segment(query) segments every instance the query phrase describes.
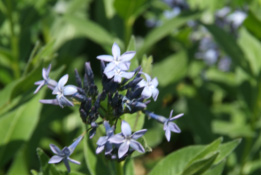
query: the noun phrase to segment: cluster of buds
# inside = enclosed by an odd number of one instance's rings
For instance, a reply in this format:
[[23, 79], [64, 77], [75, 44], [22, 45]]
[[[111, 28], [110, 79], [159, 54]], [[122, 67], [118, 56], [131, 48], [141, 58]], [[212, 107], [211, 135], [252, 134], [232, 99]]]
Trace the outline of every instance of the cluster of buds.
[[[68, 106], [74, 106], [75, 102], [80, 103], [79, 111], [82, 122], [86, 125], [87, 131], [76, 139], [71, 145], [60, 150], [57, 146], [50, 144], [51, 151], [56, 154], [50, 159], [49, 163], [58, 163], [63, 160], [66, 166], [68, 171], [70, 171], [69, 161], [78, 164], [81, 163], [68, 157], [73, 153], [75, 148], [81, 141], [85, 133], [89, 133], [90, 140], [95, 136], [97, 128], [101, 125], [105, 126], [106, 135], [99, 138], [97, 142], [96, 155], [104, 151], [105, 156], [111, 159], [123, 160], [135, 151], [144, 153], [145, 149], [137, 140], [145, 134], [147, 129], [140, 130], [133, 133], [129, 124], [120, 117], [127, 113], [134, 113], [140, 111], [150, 118], [152, 118], [163, 124], [163, 127], [167, 140], [170, 141], [171, 131], [177, 133], [181, 132], [178, 126], [172, 121], [182, 116], [183, 113], [171, 118], [173, 110], [168, 118], [161, 116], [147, 110], [147, 106], [150, 102], [150, 97], [156, 102], [159, 92], [157, 88], [158, 84], [157, 78], [152, 78], [147, 74], [143, 72], [140, 66], [133, 71], [129, 71], [130, 65], [130, 60], [134, 57], [136, 52], [132, 51], [128, 51], [122, 54], [118, 45], [115, 42], [112, 47], [112, 55], [101, 55], [97, 57], [101, 62], [102, 82], [103, 88], [100, 93], [94, 81], [94, 75], [89, 62], [85, 62], [85, 73], [82, 80], [77, 70], [75, 70], [76, 85], [66, 85], [69, 75], [65, 75], [57, 82], [49, 77], [51, 65], [46, 69], [44, 68], [42, 72], [43, 80], [36, 82], [37, 88], [34, 93], [36, 93], [45, 85], [52, 90], [52, 94], [56, 95], [56, 99], [48, 99], [40, 100], [41, 103], [47, 104], [58, 105], [62, 108]], [[121, 132], [116, 134], [117, 121], [121, 121]], [[104, 103], [100, 102], [107, 101]]]

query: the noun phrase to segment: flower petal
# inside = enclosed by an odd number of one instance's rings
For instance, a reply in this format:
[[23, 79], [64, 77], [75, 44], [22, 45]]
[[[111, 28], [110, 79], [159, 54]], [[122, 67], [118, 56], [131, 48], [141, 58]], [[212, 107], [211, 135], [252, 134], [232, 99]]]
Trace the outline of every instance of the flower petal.
[[67, 158], [65, 159], [63, 159], [63, 161], [66, 167], [68, 172], [70, 172], [70, 166]]
[[145, 75], [147, 82], [150, 82], [151, 81], [151, 77], [146, 73], [142, 73]]
[[105, 144], [105, 155], [107, 155], [111, 153], [113, 149], [112, 146], [112, 144], [108, 142]]
[[57, 99], [43, 99], [38, 101], [41, 103], [46, 104], [59, 105], [59, 103]]
[[108, 137], [107, 136], [103, 136], [99, 138], [96, 144], [99, 146], [106, 145], [104, 144], [108, 141]]
[[143, 136], [147, 131], [147, 129], [143, 129], [138, 131], [134, 133], [133, 132], [132, 139], [138, 140], [137, 139]]
[[106, 78], [111, 79], [115, 74], [116, 73], [112, 70], [113, 71], [105, 72], [103, 73], [108, 77]]
[[147, 83], [143, 78], [138, 84], [139, 87], [144, 87], [148, 84]]
[[143, 147], [140, 143], [135, 140], [132, 139], [130, 142], [130, 147], [139, 152], [144, 153], [145, 151]]
[[155, 101], [156, 101], [159, 93], [159, 91], [156, 87], [152, 92], [152, 96], [154, 100]]
[[108, 139], [109, 141], [109, 142], [113, 143], [118, 144], [122, 143], [124, 140], [124, 138], [122, 134], [117, 134], [112, 136]]
[[69, 77], [67, 73], [65, 76], [64, 74], [63, 78], [62, 76], [58, 82], [58, 89], [61, 91], [66, 83], [67, 83]]
[[104, 70], [104, 73], [108, 72], [113, 70], [116, 66], [114, 62], [109, 62], [111, 63], [107, 64]]
[[78, 91], [76, 86], [72, 85], [68, 85], [64, 87], [63, 92], [64, 95], [69, 96], [74, 94]]
[[56, 145], [52, 144], [49, 145], [49, 146], [53, 153], [58, 154], [62, 153], [61, 152], [61, 151]]
[[143, 90], [141, 95], [145, 98], [150, 98], [152, 96], [152, 92], [150, 88], [146, 86], [145, 87]]
[[179, 133], [181, 132], [180, 128], [174, 123], [170, 122], [169, 124], [168, 122], [168, 127], [172, 132]]
[[49, 164], [58, 163], [64, 158], [62, 157], [57, 155], [53, 155], [55, 156], [52, 156], [50, 160], [48, 162]]
[[113, 60], [113, 56], [109, 55], [101, 55], [97, 56], [97, 59], [108, 62], [112, 62]]
[[125, 139], [126, 137], [131, 135], [132, 131], [131, 132], [131, 127], [130, 126], [126, 121], [122, 120], [121, 129], [123, 136], [124, 134]]
[[127, 142], [123, 142], [120, 146], [118, 152], [118, 157], [121, 158], [126, 154], [129, 148], [129, 144]]
[[80, 165], [81, 163], [80, 162], [75, 160], [68, 157], [68, 160], [73, 163], [76, 164]]
[[114, 59], [119, 57], [121, 52], [120, 53], [120, 49], [117, 43], [114, 43], [112, 47], [112, 52]]
[[156, 77], [154, 78], [153, 79], [151, 82], [152, 84], [155, 88], [158, 86], [158, 81]]
[[122, 72], [121, 76], [127, 79], [129, 79], [133, 77], [135, 73], [133, 72]]
[[165, 131], [165, 135], [168, 142], [170, 141], [171, 133], [170, 129], [168, 127]]
[[102, 152], [104, 150], [105, 146], [106, 145], [101, 145], [103, 146], [97, 146], [96, 150], [96, 154], [98, 154]]
[[170, 121], [173, 121], [183, 116], [185, 114], [182, 113], [180, 114], [179, 114], [171, 118], [170, 117]]
[[81, 140], [82, 140], [83, 136], [81, 135], [67, 148], [70, 150], [70, 154], [72, 154], [74, 150]]
[[121, 82], [122, 77], [119, 75], [115, 75], [113, 81], [114, 79], [114, 82], [122, 83]]
[[120, 56], [120, 61], [123, 62], [129, 61], [135, 56], [136, 52], [134, 51], [128, 51], [126, 52]]
[[39, 91], [44, 85], [44, 81], [41, 85], [40, 83], [39, 85], [35, 91], [34, 92], [35, 95], [38, 91], [39, 93]]

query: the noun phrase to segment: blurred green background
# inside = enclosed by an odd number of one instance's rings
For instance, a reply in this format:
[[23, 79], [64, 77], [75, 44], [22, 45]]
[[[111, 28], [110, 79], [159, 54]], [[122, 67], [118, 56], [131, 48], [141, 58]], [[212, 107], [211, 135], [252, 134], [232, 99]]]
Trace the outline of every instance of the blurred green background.
[[[208, 144], [222, 135], [224, 142], [239, 138], [243, 139], [234, 152], [226, 158], [223, 174], [232, 175], [260, 175], [261, 171], [261, 116], [261, 0], [214, 0], [210, 1], [198, 0], [47, 0], [0, 0], [0, 158], [0, 174], [17, 175], [29, 175], [31, 168], [39, 171], [40, 167], [36, 151], [37, 146], [41, 148], [50, 156], [49, 144], [53, 143], [61, 147], [68, 145], [83, 131], [77, 105], [73, 108], [66, 108], [62, 109], [56, 106], [39, 104], [39, 99], [47, 98], [54, 98], [46, 88], [36, 95], [32, 95], [35, 88], [34, 82], [41, 79], [41, 69], [52, 63], [51, 77], [57, 80], [65, 73], [70, 75], [69, 84], [75, 83], [74, 72], [75, 67], [82, 75], [84, 70], [83, 63], [90, 60], [94, 72], [97, 84], [100, 84], [100, 65], [95, 56], [103, 54], [111, 54], [111, 46], [115, 41], [119, 44], [123, 53], [127, 50], [136, 50], [136, 55], [132, 62], [132, 70], [138, 65], [142, 65], [143, 70], [159, 80], [159, 87], [160, 93], [157, 101], [149, 104], [149, 110], [161, 115], [168, 117], [170, 109], [174, 109], [174, 113], [185, 113], [184, 117], [178, 120], [178, 124], [182, 130], [182, 134], [173, 134], [170, 144], [165, 140], [162, 126], [155, 121], [146, 118], [143, 127], [149, 129], [145, 136], [148, 145], [154, 150], [134, 159], [135, 174], [153, 174], [152, 170], [154, 166], [172, 152], [190, 145], [201, 145]], [[80, 144], [75, 153], [74, 158], [83, 162], [81, 166], [72, 165], [72, 169], [84, 173], [93, 173], [84, 162], [86, 158], [83, 154], [84, 144]], [[59, 164], [57, 167], [64, 170], [64, 166]]]

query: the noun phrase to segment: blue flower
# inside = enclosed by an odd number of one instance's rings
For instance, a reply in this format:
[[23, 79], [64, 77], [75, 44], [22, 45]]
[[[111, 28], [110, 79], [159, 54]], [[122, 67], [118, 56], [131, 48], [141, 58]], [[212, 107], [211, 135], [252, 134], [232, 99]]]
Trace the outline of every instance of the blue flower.
[[143, 129], [132, 134], [130, 133], [132, 133], [130, 125], [125, 121], [123, 120], [121, 125], [121, 129], [122, 133], [121, 133], [114, 135], [111, 137], [109, 139], [110, 142], [116, 144], [120, 144], [118, 151], [118, 156], [119, 160], [121, 158], [128, 152], [129, 148], [130, 147], [136, 151], [144, 153], [145, 151], [142, 145], [139, 142], [135, 141], [146, 133], [147, 129]]
[[145, 74], [146, 80], [141, 80], [138, 84], [139, 87], [144, 87], [144, 88], [141, 95], [145, 98], [150, 98], [152, 96], [154, 100], [155, 101], [156, 101], [159, 93], [159, 92], [158, 88], [157, 90], [158, 82], [157, 78], [151, 79], [151, 78], [148, 74], [144, 73], [143, 72], [144, 76]]
[[69, 157], [73, 152], [76, 147], [82, 139], [83, 137], [82, 135], [78, 137], [69, 147], [65, 147], [61, 150], [55, 145], [54, 144], [50, 144], [50, 148], [54, 154], [57, 154], [53, 156], [52, 156], [48, 163], [50, 164], [57, 163], [61, 162], [63, 160], [64, 163], [68, 171], [69, 172], [70, 172], [70, 168], [68, 160], [69, 161], [78, 165], [81, 163], [77, 161], [72, 159]]
[[109, 141], [109, 139], [112, 135], [113, 137], [114, 127], [110, 127], [109, 123], [107, 122], [109, 121], [104, 121], [104, 125], [106, 132], [106, 136], [103, 136], [98, 139], [97, 144], [98, 146], [96, 150], [96, 154], [98, 154], [104, 150], [105, 147], [105, 155], [107, 155], [111, 153], [113, 149], [112, 146], [112, 145]]
[[57, 82], [56, 81], [49, 78], [49, 74], [51, 69], [51, 63], [46, 70], [46, 68], [43, 68], [42, 70], [42, 74], [43, 80], [38, 81], [33, 84], [38, 85], [37, 89], [34, 92], [35, 95], [44, 85], [49, 85], [47, 86], [51, 89], [55, 89], [54, 88], [57, 84]]
[[123, 77], [124, 78], [129, 79], [133, 77], [135, 73], [133, 72], [127, 72], [123, 70], [119, 69], [121, 68], [116, 67], [116, 68], [110, 71], [105, 73], [106, 75], [109, 79], [113, 77], [114, 77], [113, 80], [115, 82], [121, 83]]
[[179, 127], [175, 124], [176, 123], [171, 122], [183, 116], [183, 113], [172, 117], [173, 111], [174, 110], [171, 110], [169, 118], [164, 121], [164, 125], [163, 130], [165, 131], [165, 135], [168, 142], [170, 141], [171, 133], [171, 131], [176, 133], [180, 133], [181, 131]]
[[125, 71], [129, 69], [130, 64], [130, 60], [133, 58], [136, 53], [137, 52], [132, 51], [128, 51], [121, 55], [120, 56], [121, 52], [119, 47], [115, 42], [112, 47], [112, 55], [114, 56], [108, 55], [103, 55], [97, 56], [97, 59], [102, 60], [106, 62], [109, 62], [106, 67], [104, 71], [105, 74], [107, 75], [106, 73], [111, 71], [115, 69], [116, 68], [120, 69]]
[[59, 104], [62, 108], [65, 106], [73, 106], [73, 103], [66, 98], [65, 96], [71, 96], [75, 94], [76, 92], [77, 94], [77, 87], [73, 85], [71, 85], [63, 86], [67, 83], [68, 79], [68, 74], [65, 75], [59, 80], [57, 85], [54, 89], [52, 93], [52, 94], [56, 94], [56, 98]]

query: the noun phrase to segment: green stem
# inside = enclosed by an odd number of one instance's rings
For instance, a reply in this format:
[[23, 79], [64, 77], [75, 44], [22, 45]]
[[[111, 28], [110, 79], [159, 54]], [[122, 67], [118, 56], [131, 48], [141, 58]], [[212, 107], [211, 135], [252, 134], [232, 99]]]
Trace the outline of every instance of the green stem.
[[117, 170], [117, 175], [124, 175], [124, 165], [125, 161], [120, 161], [122, 162], [116, 162]]
[[124, 42], [127, 49], [127, 47], [132, 33], [132, 27], [135, 20], [134, 18], [130, 17], [129, 19], [125, 21], [124, 28], [125, 26], [125, 31]]

